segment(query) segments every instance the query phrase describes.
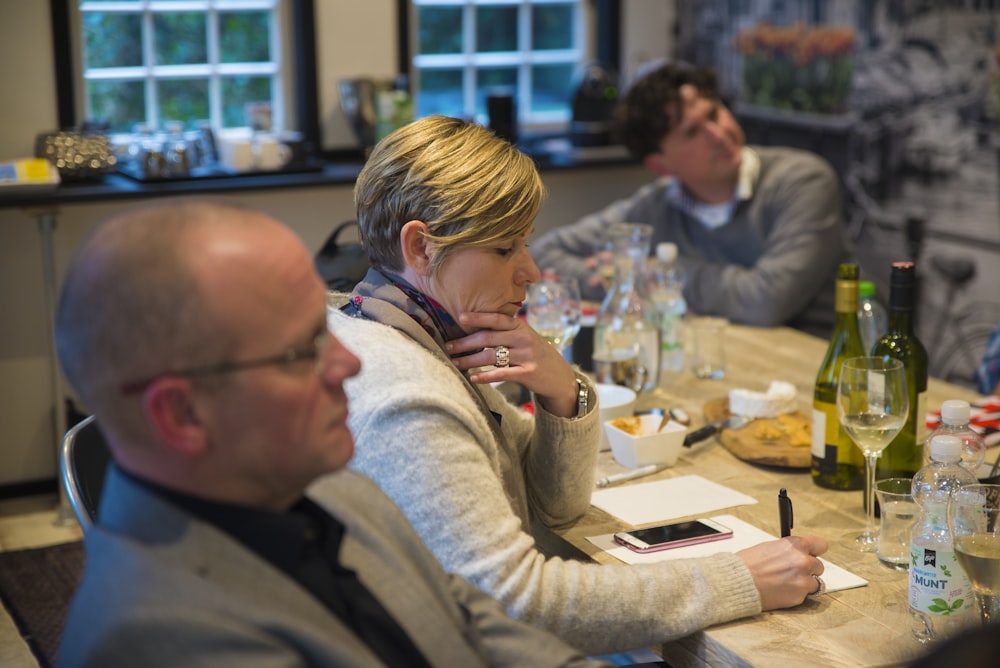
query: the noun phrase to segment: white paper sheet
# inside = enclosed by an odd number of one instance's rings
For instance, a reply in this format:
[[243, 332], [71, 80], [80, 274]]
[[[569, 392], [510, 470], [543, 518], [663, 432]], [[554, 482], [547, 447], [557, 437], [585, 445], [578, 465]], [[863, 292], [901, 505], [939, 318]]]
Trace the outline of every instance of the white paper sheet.
[[664, 522], [685, 516], [698, 515], [736, 506], [755, 504], [758, 500], [697, 475], [687, 475], [670, 479], [630, 485], [595, 491], [592, 496], [592, 504], [630, 524], [639, 525], [655, 522]]
[[[674, 559], [707, 556], [721, 552], [733, 552], [777, 538], [732, 515], [719, 515], [712, 519], [733, 530], [733, 537], [728, 539], [642, 554], [621, 546], [614, 542], [612, 533], [588, 538], [590, 542], [627, 564], [641, 564], [654, 563]], [[868, 584], [866, 580], [822, 558], [825, 569], [822, 576], [829, 592], [864, 586]]]

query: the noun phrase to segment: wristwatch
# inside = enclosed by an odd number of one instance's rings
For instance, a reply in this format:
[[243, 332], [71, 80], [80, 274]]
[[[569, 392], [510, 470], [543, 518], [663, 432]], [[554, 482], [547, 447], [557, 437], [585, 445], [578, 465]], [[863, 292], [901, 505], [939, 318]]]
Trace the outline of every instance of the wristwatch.
[[585, 380], [578, 376], [576, 378], [578, 391], [577, 398], [578, 409], [577, 416], [578, 418], [587, 414], [590, 403], [590, 391], [589, 386]]

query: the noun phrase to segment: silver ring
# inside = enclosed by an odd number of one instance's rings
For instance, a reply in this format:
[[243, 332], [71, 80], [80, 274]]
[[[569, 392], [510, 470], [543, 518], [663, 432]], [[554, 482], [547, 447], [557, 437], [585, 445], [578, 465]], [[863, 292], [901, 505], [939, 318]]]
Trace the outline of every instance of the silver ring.
[[813, 597], [821, 595], [825, 593], [827, 589], [826, 585], [823, 579], [819, 575], [815, 575], [811, 576], [814, 577], [818, 584], [818, 586], [816, 590], [808, 594], [808, 596]]
[[509, 366], [510, 362], [510, 350], [505, 346], [499, 345], [494, 347], [495, 357], [495, 366], [499, 368], [504, 368]]

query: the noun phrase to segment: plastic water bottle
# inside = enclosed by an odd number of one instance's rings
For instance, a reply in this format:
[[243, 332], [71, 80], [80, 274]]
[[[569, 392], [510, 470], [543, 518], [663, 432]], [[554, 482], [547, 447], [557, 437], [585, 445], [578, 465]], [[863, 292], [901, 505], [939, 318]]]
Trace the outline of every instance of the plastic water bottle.
[[683, 295], [683, 281], [675, 262], [678, 252], [675, 243], [663, 242], [656, 246], [656, 262], [651, 270], [650, 281], [650, 295], [657, 311], [660, 331], [660, 382], [670, 383], [680, 377], [685, 368], [685, 358], [683, 324], [683, 319], [687, 310], [687, 305]]
[[963, 485], [977, 483], [976, 477], [961, 465], [962, 441], [955, 435], [938, 435], [931, 439], [931, 462], [917, 472], [911, 483], [911, 493], [921, 512], [911, 531], [909, 579], [909, 605], [914, 636], [921, 642], [936, 641], [956, 634], [977, 620], [975, 599], [970, 582], [956, 559], [947, 522], [947, 505], [951, 492]]
[[930, 444], [933, 438], [938, 435], [953, 435], [958, 437], [962, 442], [961, 465], [975, 476], [985, 457], [986, 445], [981, 435], [970, 427], [971, 408], [969, 402], [962, 400], [947, 400], [942, 403], [940, 425], [929, 435], [924, 447], [924, 464], [929, 463], [931, 459]]
[[875, 297], [875, 284], [871, 281], [859, 281], [858, 324], [864, 350], [866, 354], [870, 353], [873, 345], [878, 340], [887, 332], [888, 324], [888, 317], [886, 309]]

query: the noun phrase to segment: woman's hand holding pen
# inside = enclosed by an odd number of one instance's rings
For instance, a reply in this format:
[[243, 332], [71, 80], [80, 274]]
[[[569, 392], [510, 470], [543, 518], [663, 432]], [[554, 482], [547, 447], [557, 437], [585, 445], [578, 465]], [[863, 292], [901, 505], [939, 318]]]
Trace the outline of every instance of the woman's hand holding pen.
[[829, 549], [827, 541], [819, 536], [799, 535], [766, 542], [737, 552], [746, 564], [752, 575], [761, 599], [762, 611], [791, 607], [802, 603], [809, 594], [814, 594], [820, 586], [818, 578], [824, 571], [824, 566], [818, 557]]
[[[501, 313], [486, 313], [464, 312], [459, 317], [459, 323], [467, 330], [478, 330], [471, 334], [449, 342], [446, 346], [454, 364], [462, 371], [474, 368], [495, 365], [497, 361], [497, 346], [507, 348], [508, 365], [474, 373], [470, 377], [471, 382], [482, 384], [501, 381], [516, 381], [535, 394], [536, 399], [552, 414], [563, 417], [575, 416], [577, 412], [577, 389], [575, 372], [555, 347], [535, 332], [524, 320]], [[454, 356], [473, 351], [480, 351], [460, 357]]]

